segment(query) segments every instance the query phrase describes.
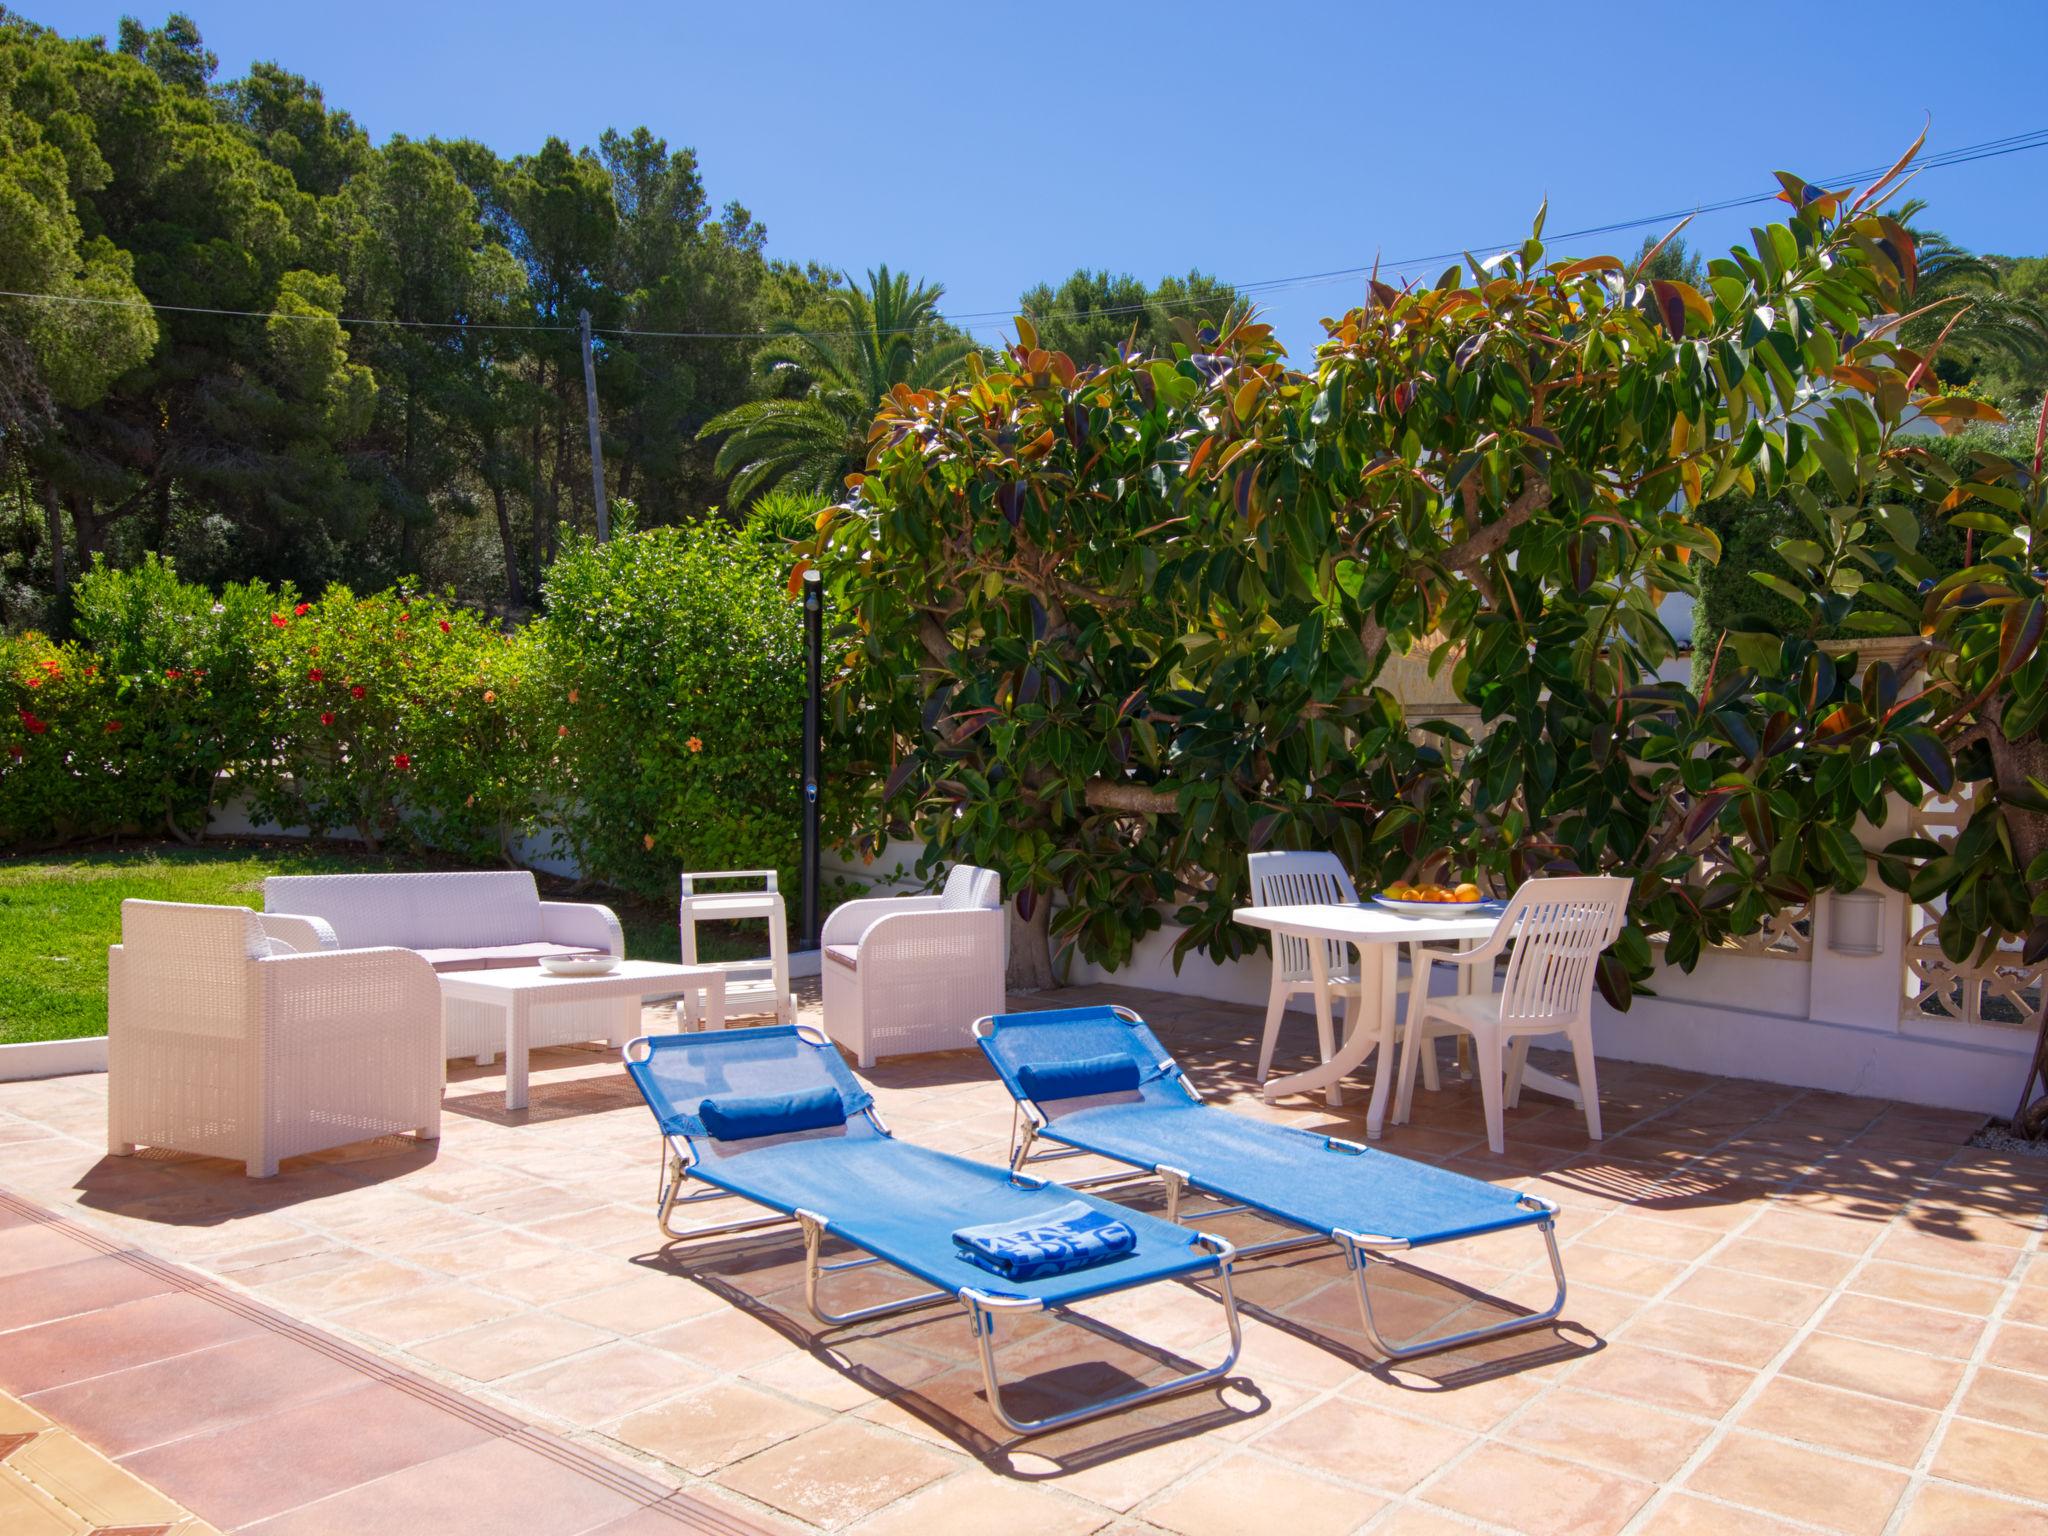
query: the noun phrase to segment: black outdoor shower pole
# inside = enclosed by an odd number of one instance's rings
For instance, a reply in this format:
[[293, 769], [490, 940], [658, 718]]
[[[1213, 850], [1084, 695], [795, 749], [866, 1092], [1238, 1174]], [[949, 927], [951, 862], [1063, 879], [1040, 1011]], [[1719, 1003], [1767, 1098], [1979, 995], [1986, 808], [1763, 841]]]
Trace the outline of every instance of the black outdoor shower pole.
[[802, 909], [800, 930], [805, 948], [817, 949], [819, 937], [820, 834], [820, 741], [822, 646], [822, 584], [820, 572], [811, 568], [803, 573], [802, 590], [806, 679], [803, 733]]

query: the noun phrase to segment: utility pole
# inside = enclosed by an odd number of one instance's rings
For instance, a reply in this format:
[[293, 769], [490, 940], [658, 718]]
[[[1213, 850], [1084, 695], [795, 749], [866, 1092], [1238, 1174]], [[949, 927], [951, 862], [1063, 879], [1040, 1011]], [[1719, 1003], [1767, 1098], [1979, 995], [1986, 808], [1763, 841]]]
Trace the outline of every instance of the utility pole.
[[608, 541], [610, 534], [609, 506], [606, 495], [594, 369], [590, 312], [586, 308], [579, 311], [581, 353], [586, 395], [586, 411], [597, 534], [600, 543]]
[[820, 752], [823, 594], [821, 574], [816, 568], [805, 570], [801, 589], [806, 670], [806, 686], [803, 716], [802, 897], [800, 928], [805, 948], [817, 949], [819, 938], [819, 921], [821, 785]]

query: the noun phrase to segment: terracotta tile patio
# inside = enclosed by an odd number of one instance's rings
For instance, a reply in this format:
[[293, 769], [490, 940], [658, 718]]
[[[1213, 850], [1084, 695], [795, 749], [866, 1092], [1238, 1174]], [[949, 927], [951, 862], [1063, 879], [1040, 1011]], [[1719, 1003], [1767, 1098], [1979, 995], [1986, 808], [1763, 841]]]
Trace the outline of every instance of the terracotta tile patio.
[[[652, 1224], [657, 1152], [650, 1120], [608, 1052], [538, 1053], [531, 1110], [508, 1116], [496, 1074], [454, 1066], [439, 1147], [387, 1140], [288, 1163], [273, 1182], [244, 1181], [238, 1165], [163, 1155], [105, 1158], [103, 1077], [0, 1085], [0, 1185], [99, 1234], [97, 1248], [0, 1205], [0, 1386], [220, 1530], [634, 1532], [716, 1523], [833, 1531], [1380, 1533], [2006, 1532], [2048, 1530], [2048, 1260], [2040, 1257], [2048, 1164], [1966, 1149], [1973, 1117], [1618, 1063], [1602, 1066], [1608, 1141], [1589, 1147], [1576, 1109], [1532, 1094], [1510, 1118], [1507, 1158], [1486, 1154], [1475, 1091], [1454, 1073], [1383, 1146], [1556, 1199], [1572, 1292], [1559, 1326], [1392, 1370], [1367, 1349], [1340, 1260], [1308, 1250], [1242, 1266], [1245, 1352], [1225, 1387], [1019, 1444], [987, 1412], [963, 1317], [950, 1308], [827, 1333], [803, 1309], [799, 1244], [778, 1234], [665, 1254]], [[1360, 1138], [1364, 1105], [1261, 1104], [1249, 1080], [1259, 1022], [1251, 1010], [1125, 990], [1073, 989], [1060, 1003], [1113, 998], [1143, 1011], [1212, 1099]], [[974, 1052], [887, 1062], [867, 1076], [899, 1136], [999, 1160], [1010, 1130], [1008, 1101]], [[1547, 1297], [1547, 1270], [1526, 1235], [1429, 1253], [1443, 1276], [1396, 1275], [1388, 1325], [1403, 1332], [1491, 1312], [1466, 1286], [1534, 1306]], [[1118, 1336], [1006, 1320], [1001, 1357], [1027, 1411], [1174, 1365]], [[1218, 1309], [1192, 1292], [1161, 1287], [1088, 1309], [1196, 1361], [1222, 1346]], [[837, 1280], [844, 1303], [908, 1287], [870, 1269]], [[1242, 1217], [1212, 1224], [1231, 1237], [1259, 1231]]]

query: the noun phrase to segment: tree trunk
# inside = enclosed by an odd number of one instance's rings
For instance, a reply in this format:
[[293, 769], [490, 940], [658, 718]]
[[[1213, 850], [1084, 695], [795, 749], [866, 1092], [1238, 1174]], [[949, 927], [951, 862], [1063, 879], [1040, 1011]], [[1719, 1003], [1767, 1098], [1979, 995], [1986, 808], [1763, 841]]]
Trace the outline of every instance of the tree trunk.
[[54, 589], [61, 596], [68, 586], [65, 562], [65, 548], [61, 507], [58, 492], [53, 482], [45, 481], [43, 485], [43, 497], [48, 537], [50, 544]]
[[524, 607], [524, 598], [516, 539], [511, 524], [508, 502], [503, 486], [494, 480], [491, 488], [505, 566], [508, 609]]
[[1005, 981], [1007, 990], [1014, 992], [1032, 992], [1051, 989], [1059, 985], [1053, 969], [1049, 938], [1050, 897], [1038, 892], [1032, 904], [1032, 916], [1028, 921], [1020, 916], [1015, 900], [1008, 904], [1009, 955]]

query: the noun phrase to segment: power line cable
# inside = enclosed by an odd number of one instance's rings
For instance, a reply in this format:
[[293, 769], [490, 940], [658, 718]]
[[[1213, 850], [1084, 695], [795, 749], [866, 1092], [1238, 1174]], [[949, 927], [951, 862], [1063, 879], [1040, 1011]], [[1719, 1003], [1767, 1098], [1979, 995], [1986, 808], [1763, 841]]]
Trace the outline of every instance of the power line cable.
[[[0, 298], [235, 318], [330, 322], [345, 326], [490, 333], [575, 334], [576, 325], [472, 321], [428, 321], [381, 317], [313, 315], [0, 289]], [[1317, 272], [1224, 285], [1240, 296], [1261, 297], [1357, 279], [1376, 273], [1400, 273], [1462, 258], [1470, 251], [1507, 249], [1519, 244], [1518, 240], [1471, 242], [1458, 249]], [[1673, 223], [1680, 219], [1780, 201], [1783, 192], [1773, 189], [1549, 235], [1546, 243], [1555, 244]], [[1914, 162], [1914, 171], [1936, 170], [2048, 147], [2048, 127], [1932, 153]], [[777, 331], [670, 331], [601, 326], [593, 334], [635, 340], [764, 341], [791, 334]], [[1070, 308], [1041, 311], [1033, 319], [1122, 315], [1193, 306], [1210, 300], [1192, 296], [1081, 310]], [[942, 318], [955, 325], [1015, 318], [1016, 307], [946, 314]], [[1814, 186], [1849, 186], [1885, 173], [1886, 165], [1818, 179]], [[864, 335], [914, 334], [914, 328], [893, 328], [877, 332], [817, 331], [808, 334], [829, 339], [855, 339]]]

